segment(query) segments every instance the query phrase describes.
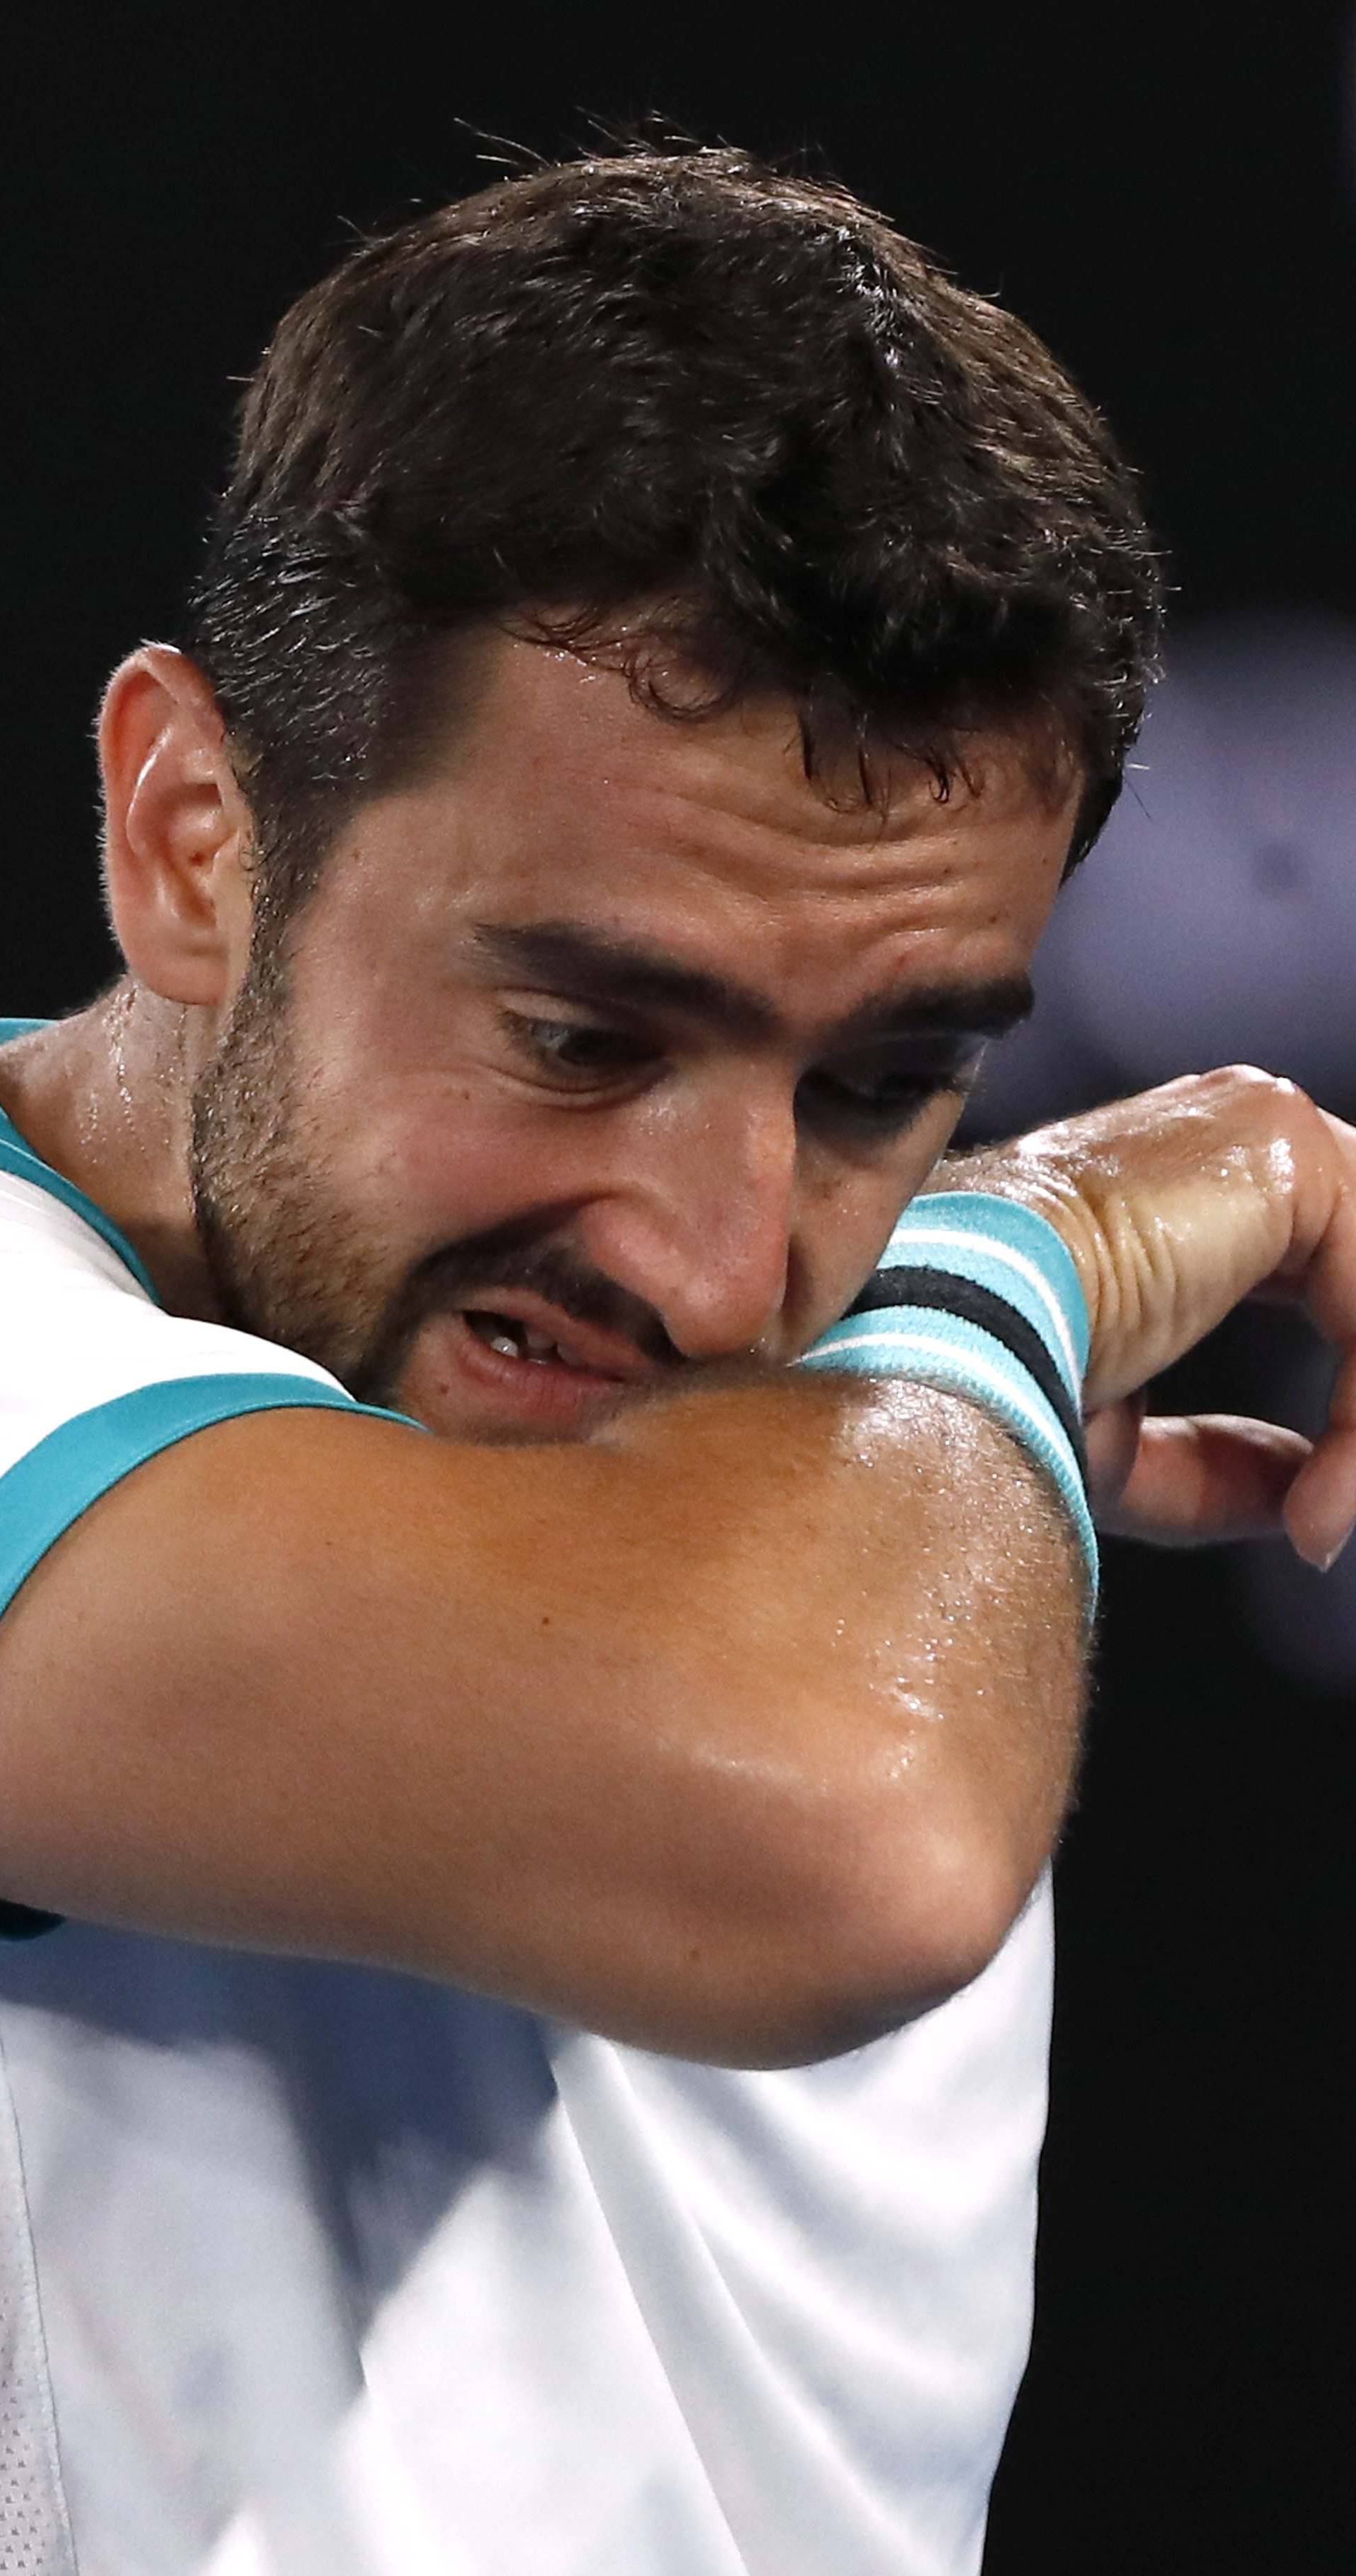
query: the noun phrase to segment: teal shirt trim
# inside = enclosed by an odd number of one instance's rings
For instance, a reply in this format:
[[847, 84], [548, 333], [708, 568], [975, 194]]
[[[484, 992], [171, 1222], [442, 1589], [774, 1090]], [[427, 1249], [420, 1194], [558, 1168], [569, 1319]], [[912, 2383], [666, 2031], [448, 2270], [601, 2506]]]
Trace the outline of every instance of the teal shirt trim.
[[[71, 1209], [109, 1245], [153, 1303], [162, 1304], [148, 1270], [120, 1230], [95, 1202], [37, 1155], [5, 1112], [0, 1108], [0, 1168], [42, 1189]], [[50, 1024], [40, 1021], [0, 1020], [0, 1046]]]
[[57, 1539], [98, 1499], [144, 1461], [216, 1422], [268, 1410], [320, 1408], [406, 1424], [407, 1417], [357, 1403], [340, 1388], [284, 1372], [216, 1373], [154, 1382], [85, 1411], [54, 1429], [0, 1478], [0, 1613]]

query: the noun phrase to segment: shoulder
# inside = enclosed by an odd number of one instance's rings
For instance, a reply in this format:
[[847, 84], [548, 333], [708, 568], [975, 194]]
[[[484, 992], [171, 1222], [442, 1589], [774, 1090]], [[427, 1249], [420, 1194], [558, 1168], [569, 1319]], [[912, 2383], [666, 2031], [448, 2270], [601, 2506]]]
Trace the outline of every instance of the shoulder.
[[295, 1352], [230, 1327], [171, 1314], [159, 1304], [132, 1250], [80, 1195], [0, 1165], [0, 1478], [30, 1446], [63, 1421], [156, 1382], [205, 1376], [293, 1377], [338, 1402], [350, 1401], [329, 1373]]
[[295, 1352], [241, 1331], [165, 1311], [132, 1249], [100, 1210], [40, 1160], [0, 1121], [0, 1612], [5, 1609], [36, 1564], [90, 1504], [141, 1463], [199, 1430], [243, 1414], [296, 1405], [359, 1409], [330, 1373]]

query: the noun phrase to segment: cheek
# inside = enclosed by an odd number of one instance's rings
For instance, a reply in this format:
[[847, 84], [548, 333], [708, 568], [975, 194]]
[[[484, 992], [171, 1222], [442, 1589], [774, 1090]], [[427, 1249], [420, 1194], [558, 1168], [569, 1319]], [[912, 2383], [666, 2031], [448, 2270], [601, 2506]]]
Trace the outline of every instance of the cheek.
[[805, 1287], [796, 1340], [804, 1348], [840, 1316], [876, 1266], [903, 1209], [929, 1180], [956, 1127], [963, 1103], [950, 1096], [930, 1105], [893, 1153], [845, 1178], [841, 1171], [808, 1194], [799, 1231]]
[[579, 1182], [563, 1138], [544, 1131], [544, 1122], [468, 1083], [440, 1083], [417, 1101], [369, 1102], [340, 1144], [340, 1171], [373, 1219], [411, 1245], [414, 1257], [574, 1198]]
[[910, 1197], [927, 1177], [950, 1144], [966, 1105], [961, 1095], [949, 1094], [940, 1098], [930, 1106], [909, 1142], [914, 1150], [910, 1162], [911, 1177], [908, 1192]]

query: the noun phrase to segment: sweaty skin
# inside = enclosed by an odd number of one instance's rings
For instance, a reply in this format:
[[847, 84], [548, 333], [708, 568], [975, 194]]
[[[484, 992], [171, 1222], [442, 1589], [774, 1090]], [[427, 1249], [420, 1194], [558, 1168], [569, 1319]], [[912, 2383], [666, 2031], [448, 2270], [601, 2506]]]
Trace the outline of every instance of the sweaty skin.
[[[965, 1177], [975, 1186], [1019, 1197], [1054, 1221], [1071, 1247], [1089, 1303], [1093, 1343], [1084, 1394], [1103, 1527], [1168, 1545], [1285, 1531], [1299, 1553], [1324, 1569], [1350, 1536], [1356, 1482], [1356, 1130], [1315, 1106], [1295, 1085], [1250, 1067], [1231, 1067], [1165, 1084], [1142, 1096], [1044, 1129], [994, 1153], [967, 1158]], [[1224, 1416], [1144, 1418], [1143, 1389], [1250, 1294], [1301, 1305], [1340, 1355], [1325, 1432], [1315, 1446], [1279, 1426]]]
[[[980, 741], [949, 801], [901, 759], [881, 811], [804, 772], [792, 709], [773, 700], [681, 725], [633, 702], [618, 674], [503, 638], [484, 641], [418, 771], [350, 817], [283, 949], [256, 944], [250, 820], [208, 688], [182, 656], [149, 647], [114, 676], [102, 726], [109, 894], [129, 978], [94, 1010], [0, 1055], [0, 1096], [34, 1144], [123, 1226], [176, 1311], [246, 1323], [425, 1420], [440, 1440], [363, 1419], [277, 1414], [215, 1426], [141, 1467], [72, 1528], [28, 1581], [0, 1631], [0, 1884], [11, 1897], [153, 1929], [414, 1965], [684, 2055], [773, 2063], [852, 2044], [955, 1990], [990, 1958], [1046, 1859], [1069, 1792], [1083, 1682], [1079, 1578], [1067, 1532], [1025, 1455], [970, 1407], [922, 1388], [792, 1379], [785, 1368], [849, 1302], [948, 1142], [980, 1041], [1015, 1017], [1067, 852], [1078, 786], [1019, 738]], [[1191, 1494], [1128, 1409], [1135, 1390], [1253, 1287], [1282, 1283], [1345, 1348], [1356, 1338], [1348, 1207], [1352, 1139], [1286, 1087], [1235, 1074], [1074, 1123], [960, 1174], [1028, 1196], [1066, 1233], [1093, 1308], [1093, 1439], [1125, 1508], [1165, 1533], [1277, 1522], [1321, 1554], [1356, 1511], [1356, 1445], [1341, 1419], [1314, 1455], [1263, 1425], [1195, 1433]]]

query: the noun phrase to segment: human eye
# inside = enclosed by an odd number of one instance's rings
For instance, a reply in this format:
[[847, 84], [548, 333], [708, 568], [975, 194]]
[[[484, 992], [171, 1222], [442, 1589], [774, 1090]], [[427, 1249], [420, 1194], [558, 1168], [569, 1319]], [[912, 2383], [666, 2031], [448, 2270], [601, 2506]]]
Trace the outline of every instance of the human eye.
[[598, 1018], [506, 1009], [499, 1015], [514, 1051], [532, 1070], [552, 1078], [559, 1086], [578, 1090], [607, 1088], [632, 1079], [655, 1063], [655, 1047], [636, 1032]]
[[976, 1074], [982, 1049], [978, 1044], [965, 1048], [951, 1048], [945, 1055], [896, 1059], [876, 1057], [814, 1067], [802, 1079], [797, 1092], [797, 1108], [803, 1122], [826, 1131], [835, 1130], [884, 1141], [905, 1131], [931, 1102], [946, 1095], [964, 1099]]

